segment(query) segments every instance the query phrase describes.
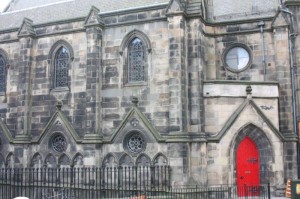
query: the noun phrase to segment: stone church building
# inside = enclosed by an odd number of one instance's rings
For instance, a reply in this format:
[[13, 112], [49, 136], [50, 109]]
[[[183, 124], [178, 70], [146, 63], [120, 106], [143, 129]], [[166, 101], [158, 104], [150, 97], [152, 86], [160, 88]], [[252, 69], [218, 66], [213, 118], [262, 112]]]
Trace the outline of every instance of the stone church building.
[[271, 183], [273, 193], [280, 194], [287, 178], [297, 178], [297, 163], [298, 73], [300, 44], [297, 32], [300, 25], [300, 0], [294, 0], [156, 0], [122, 1], [106, 0], [11, 0], [10, 4], [0, 15], [0, 167], [49, 167], [82, 165], [100, 167], [124, 165], [170, 165], [172, 170], [172, 185], [186, 185], [190, 184], [205, 185], [249, 183], [262, 184]]

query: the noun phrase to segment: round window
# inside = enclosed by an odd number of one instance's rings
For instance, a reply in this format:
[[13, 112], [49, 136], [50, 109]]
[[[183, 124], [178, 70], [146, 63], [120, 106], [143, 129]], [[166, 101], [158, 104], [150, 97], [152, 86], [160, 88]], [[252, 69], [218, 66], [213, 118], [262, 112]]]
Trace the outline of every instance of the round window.
[[225, 64], [228, 69], [234, 72], [238, 72], [244, 70], [248, 66], [250, 62], [250, 57], [251, 59], [249, 52], [245, 47], [239, 46], [235, 46], [230, 48], [225, 52], [225, 58], [224, 56]]
[[67, 146], [67, 142], [64, 136], [60, 134], [56, 134], [51, 138], [50, 143], [50, 145], [53, 150], [57, 152], [62, 152], [66, 150]]
[[141, 133], [134, 131], [136, 132], [131, 133], [127, 136], [126, 137], [124, 141], [124, 148], [128, 150], [130, 152], [134, 154], [137, 154], [143, 151], [146, 147], [146, 142], [143, 135]]

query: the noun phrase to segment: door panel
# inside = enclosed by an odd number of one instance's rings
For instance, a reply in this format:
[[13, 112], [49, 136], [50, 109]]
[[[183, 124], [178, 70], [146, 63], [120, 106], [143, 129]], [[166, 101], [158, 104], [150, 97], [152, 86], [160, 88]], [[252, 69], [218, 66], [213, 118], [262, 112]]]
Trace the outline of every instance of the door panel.
[[248, 137], [245, 137], [241, 142], [238, 147], [237, 150], [236, 158], [237, 180], [238, 192], [238, 196], [252, 196], [259, 195], [260, 176], [259, 167], [259, 155], [258, 150], [255, 143]]

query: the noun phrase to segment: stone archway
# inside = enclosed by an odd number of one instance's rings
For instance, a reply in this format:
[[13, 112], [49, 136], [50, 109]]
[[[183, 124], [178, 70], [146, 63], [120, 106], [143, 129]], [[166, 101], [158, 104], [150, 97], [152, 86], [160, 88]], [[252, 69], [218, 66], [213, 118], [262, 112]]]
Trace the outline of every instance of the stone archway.
[[[234, 171], [236, 171], [236, 167], [237, 157], [236, 157], [239, 144], [246, 138], [244, 137], [249, 137], [256, 144], [258, 151], [260, 159], [259, 165], [260, 177], [260, 182], [261, 184], [265, 184], [269, 182], [273, 182], [274, 176], [274, 172], [271, 166], [274, 162], [275, 157], [274, 156], [274, 152], [272, 148], [272, 146], [269, 140], [265, 134], [261, 129], [256, 126], [252, 124], [249, 124], [241, 129], [233, 142], [232, 148], [233, 152], [234, 166]], [[232, 172], [234, 173], [234, 181], [236, 184], [237, 180], [236, 172]]]

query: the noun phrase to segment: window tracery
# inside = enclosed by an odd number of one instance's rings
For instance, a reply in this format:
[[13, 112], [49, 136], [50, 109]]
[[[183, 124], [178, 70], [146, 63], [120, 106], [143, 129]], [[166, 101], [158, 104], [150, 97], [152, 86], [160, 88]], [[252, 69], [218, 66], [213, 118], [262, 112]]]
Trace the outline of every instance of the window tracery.
[[55, 64], [55, 78], [54, 87], [56, 88], [63, 87], [67, 87], [68, 85], [68, 80], [69, 58], [69, 54], [68, 49], [63, 46], [61, 47], [60, 47], [56, 53], [54, 62]]
[[0, 53], [0, 92], [5, 92], [6, 90], [6, 62], [3, 56]]
[[144, 45], [142, 41], [138, 38], [134, 38], [129, 45], [128, 50], [128, 82], [131, 83], [136, 82], [140, 82], [145, 81], [145, 54]]
[[122, 57], [123, 73], [123, 78], [124, 86], [135, 86], [144, 85], [148, 80], [148, 72], [151, 65], [151, 43], [147, 35], [141, 31], [137, 30], [133, 30], [126, 35], [123, 40], [120, 46], [120, 50], [119, 52]]
[[52, 149], [53, 150], [60, 153], [65, 151], [67, 147], [67, 142], [65, 137], [59, 133], [55, 134], [55, 135], [51, 137], [50, 141], [50, 145]]

